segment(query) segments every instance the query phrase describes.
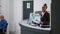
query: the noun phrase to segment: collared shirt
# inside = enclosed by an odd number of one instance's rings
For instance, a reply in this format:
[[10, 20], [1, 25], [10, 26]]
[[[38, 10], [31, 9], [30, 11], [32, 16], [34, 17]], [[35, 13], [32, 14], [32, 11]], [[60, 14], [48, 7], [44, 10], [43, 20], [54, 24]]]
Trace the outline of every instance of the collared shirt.
[[7, 21], [5, 20], [0, 20], [0, 29], [2, 29], [6, 28]]
[[46, 13], [42, 12], [42, 18], [43, 16], [43, 15]]

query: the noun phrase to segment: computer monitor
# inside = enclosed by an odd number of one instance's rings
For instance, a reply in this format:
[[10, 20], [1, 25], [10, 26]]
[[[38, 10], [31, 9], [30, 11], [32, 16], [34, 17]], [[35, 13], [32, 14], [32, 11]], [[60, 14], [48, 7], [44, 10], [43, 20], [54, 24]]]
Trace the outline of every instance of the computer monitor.
[[38, 13], [30, 13], [30, 18], [32, 22], [33, 20], [32, 24], [34, 22], [38, 24], [40, 23], [41, 19], [41, 15]]

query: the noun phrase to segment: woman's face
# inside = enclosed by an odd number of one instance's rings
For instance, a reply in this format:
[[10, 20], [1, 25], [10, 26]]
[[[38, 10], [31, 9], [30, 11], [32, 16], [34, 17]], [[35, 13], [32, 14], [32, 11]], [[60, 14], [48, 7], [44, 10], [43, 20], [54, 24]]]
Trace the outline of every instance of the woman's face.
[[45, 12], [47, 8], [45, 7], [47, 6], [43, 6], [42, 9], [43, 12]]

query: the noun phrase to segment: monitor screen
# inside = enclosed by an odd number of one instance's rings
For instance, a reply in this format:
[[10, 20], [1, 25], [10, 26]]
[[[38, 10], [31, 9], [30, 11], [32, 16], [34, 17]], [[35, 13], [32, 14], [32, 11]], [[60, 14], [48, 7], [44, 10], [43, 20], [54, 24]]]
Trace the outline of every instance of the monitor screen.
[[30, 18], [33, 22], [38, 23], [40, 23], [41, 19], [40, 20], [41, 17], [39, 13], [30, 13]]

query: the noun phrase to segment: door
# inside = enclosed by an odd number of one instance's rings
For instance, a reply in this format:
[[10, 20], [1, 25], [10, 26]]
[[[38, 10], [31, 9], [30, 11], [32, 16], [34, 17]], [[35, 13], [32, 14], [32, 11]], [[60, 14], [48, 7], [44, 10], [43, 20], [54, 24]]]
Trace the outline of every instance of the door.
[[33, 11], [33, 1], [23, 1], [23, 20], [26, 19], [28, 19], [31, 11], [32, 13]]

